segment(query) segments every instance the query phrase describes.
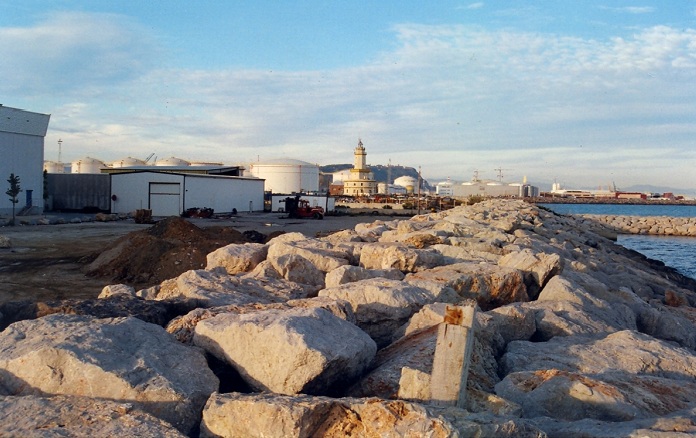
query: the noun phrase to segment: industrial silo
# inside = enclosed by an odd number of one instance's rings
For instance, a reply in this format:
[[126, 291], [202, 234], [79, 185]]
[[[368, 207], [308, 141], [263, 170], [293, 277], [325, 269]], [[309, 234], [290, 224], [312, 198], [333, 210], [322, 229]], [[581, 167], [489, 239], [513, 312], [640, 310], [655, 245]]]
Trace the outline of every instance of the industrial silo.
[[101, 173], [101, 169], [107, 167], [104, 162], [98, 159], [90, 157], [86, 157], [76, 160], [71, 163], [71, 173], [80, 174], [97, 174]]
[[60, 174], [65, 173], [65, 164], [60, 162], [52, 161], [44, 161], [44, 169], [47, 173], [56, 174]]
[[406, 188], [407, 193], [413, 193], [418, 187], [418, 182], [416, 178], [410, 176], [404, 175], [394, 180], [394, 185], [400, 186]]
[[155, 164], [155, 166], [159, 166], [163, 167], [167, 166], [176, 167], [183, 167], [190, 166], [190, 163], [186, 160], [174, 157], [170, 157], [164, 159], [158, 160]]
[[135, 166], [142, 166], [147, 165], [145, 161], [137, 158], [131, 157], [126, 157], [126, 158], [112, 162], [110, 166], [113, 168], [132, 167]]
[[277, 159], [253, 163], [249, 166], [251, 175], [255, 177], [265, 179], [264, 191], [280, 194], [305, 193], [318, 192], [319, 188], [319, 166], [315, 164], [293, 159]]

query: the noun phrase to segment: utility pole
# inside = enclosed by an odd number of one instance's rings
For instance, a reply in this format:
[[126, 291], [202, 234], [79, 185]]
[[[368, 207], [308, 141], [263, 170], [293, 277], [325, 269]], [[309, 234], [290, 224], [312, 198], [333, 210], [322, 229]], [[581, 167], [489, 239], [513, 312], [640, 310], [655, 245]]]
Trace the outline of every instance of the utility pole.
[[420, 215], [421, 211], [421, 166], [419, 166], [418, 171], [418, 189], [417, 193], [418, 193], [417, 197], [418, 197], [417, 201], [418, 205], [417, 214]]

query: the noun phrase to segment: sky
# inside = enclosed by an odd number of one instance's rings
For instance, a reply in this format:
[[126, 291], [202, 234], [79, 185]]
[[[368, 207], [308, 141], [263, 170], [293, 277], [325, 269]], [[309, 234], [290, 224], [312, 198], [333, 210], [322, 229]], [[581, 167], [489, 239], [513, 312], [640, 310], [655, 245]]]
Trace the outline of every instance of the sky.
[[321, 165], [353, 162], [353, 151], [360, 138], [366, 148], [368, 164], [418, 167], [429, 182], [470, 180], [474, 175], [513, 182], [527, 181], [544, 189], [555, 181], [568, 188], [628, 187], [642, 184], [696, 191], [696, 0], [662, 1], [557, 0], [521, 1], [400, 1], [307, 0], [285, 1], [95, 0], [0, 0], [0, 104], [52, 115], [45, 141], [45, 159], [66, 162], [90, 156], [107, 162], [130, 157], [177, 158], [234, 165], [287, 157]]

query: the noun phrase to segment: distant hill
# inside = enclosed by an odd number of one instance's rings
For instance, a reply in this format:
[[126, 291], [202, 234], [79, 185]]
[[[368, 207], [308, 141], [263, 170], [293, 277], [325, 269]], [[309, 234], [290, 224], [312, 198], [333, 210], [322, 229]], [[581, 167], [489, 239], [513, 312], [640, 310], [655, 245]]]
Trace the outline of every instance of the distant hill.
[[[404, 176], [409, 176], [418, 179], [418, 172], [415, 168], [396, 165], [389, 166], [379, 165], [369, 165], [370, 171], [373, 172], [375, 180], [378, 182], [387, 182], [390, 166], [391, 168], [391, 184], [397, 178]], [[352, 168], [353, 164], [329, 164], [331, 165], [320, 166], [320, 171], [326, 173], [332, 173]], [[434, 190], [434, 187], [431, 186], [428, 181], [421, 177], [423, 182], [423, 188], [427, 190]]]

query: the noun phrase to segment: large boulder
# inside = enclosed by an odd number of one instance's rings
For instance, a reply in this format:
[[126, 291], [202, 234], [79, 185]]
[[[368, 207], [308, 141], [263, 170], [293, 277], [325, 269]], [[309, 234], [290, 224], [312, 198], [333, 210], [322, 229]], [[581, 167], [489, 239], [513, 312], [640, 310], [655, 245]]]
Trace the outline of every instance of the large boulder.
[[182, 438], [186, 436], [168, 423], [134, 407], [132, 403], [117, 402], [95, 398], [68, 396], [39, 397], [34, 396], [17, 396], [13, 397], [0, 397], [0, 410], [2, 417], [0, 424], [0, 436], [27, 437], [69, 436], [74, 437], [106, 437], [125, 436], [176, 438]]
[[528, 289], [536, 290], [540, 290], [552, 276], [559, 274], [563, 267], [563, 259], [557, 254], [547, 254], [533, 251], [529, 248], [524, 250], [511, 252], [502, 256], [498, 262], [498, 265], [518, 269], [527, 273], [529, 278], [527, 283]]
[[288, 310], [269, 310], [245, 314], [226, 313], [201, 321], [196, 325], [193, 342], [218, 358], [232, 365], [249, 385], [259, 390], [288, 394], [304, 393], [321, 394], [350, 381], [361, 374], [370, 364], [376, 352], [376, 344], [356, 326], [321, 308], [295, 308]]
[[524, 417], [550, 417], [570, 421], [574, 421], [586, 418], [608, 421], [627, 421], [639, 418], [658, 417], [696, 405], [690, 399], [696, 388], [696, 382], [689, 380], [675, 380], [646, 375], [630, 375], [618, 372], [609, 372], [596, 375], [588, 375], [572, 372], [552, 369], [548, 370], [524, 371], [510, 374], [495, 386], [497, 394], [522, 406]]
[[290, 240], [284, 235], [274, 239], [269, 243], [267, 259], [275, 266], [279, 257], [299, 256], [309, 261], [315, 268], [324, 273], [326, 273], [343, 265], [349, 264], [349, 254], [342, 250], [336, 248], [329, 242], [308, 238]]
[[133, 318], [96, 319], [91, 317], [71, 315], [52, 315], [38, 319], [14, 323], [0, 334], [0, 382], [12, 395], [42, 395], [53, 394], [86, 396], [131, 403], [149, 413], [172, 424], [186, 434], [198, 424], [203, 406], [210, 394], [218, 388], [219, 381], [208, 367], [201, 350], [179, 344], [161, 327]]
[[539, 429], [513, 418], [500, 418], [493, 416], [472, 415], [462, 409], [452, 408], [437, 408], [399, 400], [312, 397], [306, 396], [291, 397], [273, 394], [256, 394], [250, 395], [232, 393], [212, 395], [205, 408], [201, 429], [201, 437], [235, 437], [248, 436], [279, 437], [342, 437], [346, 436], [367, 437], [422, 437], [485, 436], [508, 437], [540, 437], [545, 436]]
[[444, 259], [442, 255], [434, 250], [426, 249], [416, 249], [402, 243], [371, 243], [361, 246], [360, 266], [369, 269], [397, 269], [403, 272], [414, 272], [435, 267], [444, 263]]
[[484, 311], [514, 302], [523, 302], [529, 300], [522, 272], [516, 269], [498, 266], [493, 264], [479, 263], [459, 263], [408, 274], [403, 281], [407, 282], [426, 281], [440, 283], [452, 288], [464, 298], [474, 299]]
[[631, 374], [646, 374], [678, 380], [687, 380], [696, 378], [696, 355], [691, 351], [637, 332], [627, 330], [606, 335], [590, 336], [555, 337], [547, 342], [514, 341], [509, 343], [506, 352], [501, 361], [501, 372], [505, 375], [512, 372], [552, 369], [582, 373], [602, 373], [610, 370], [625, 372]]
[[175, 336], [178, 341], [187, 344], [192, 344], [195, 328], [198, 323], [202, 321], [224, 313], [244, 314], [273, 309], [278, 310], [287, 310], [295, 308], [321, 308], [328, 311], [334, 315], [351, 323], [357, 323], [350, 303], [340, 300], [336, 300], [324, 297], [313, 297], [315, 298], [292, 300], [282, 303], [271, 303], [267, 304], [257, 303], [242, 305], [232, 305], [209, 308], [198, 308], [191, 311], [184, 315], [179, 316], [171, 320], [166, 327], [167, 332]]
[[391, 340], [396, 330], [425, 305], [437, 301], [439, 297], [426, 289], [408, 284], [401, 281], [378, 278], [374, 278], [345, 284], [319, 291], [319, 296], [348, 301], [353, 307], [358, 326], [370, 335], [380, 347], [387, 345]]
[[373, 278], [384, 278], [396, 280], [401, 280], [404, 278], [404, 274], [400, 271], [396, 269], [377, 270], [375, 269], [366, 269], [359, 266], [345, 265], [330, 271], [325, 277], [326, 287], [333, 287], [352, 282]]
[[261, 303], [282, 302], [291, 299], [305, 298], [313, 293], [314, 289], [286, 280], [270, 278], [266, 279], [252, 276], [230, 276], [221, 268], [210, 270], [190, 270], [175, 278], [162, 283], [155, 297], [156, 300], [176, 299], [190, 301], [194, 307], [210, 307], [226, 305], [241, 305], [255, 303]]
[[218, 267], [223, 267], [228, 274], [233, 275], [250, 271], [266, 258], [267, 252], [267, 246], [259, 243], [246, 243], [244, 244], [231, 244], [220, 248], [208, 254], [206, 257], [207, 262], [206, 269], [212, 269]]

